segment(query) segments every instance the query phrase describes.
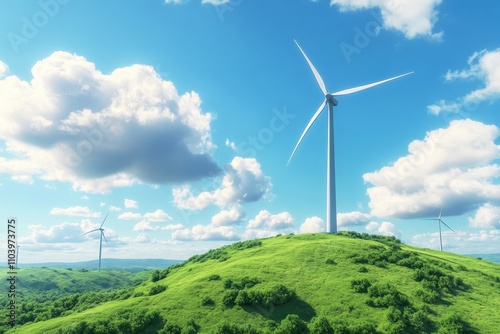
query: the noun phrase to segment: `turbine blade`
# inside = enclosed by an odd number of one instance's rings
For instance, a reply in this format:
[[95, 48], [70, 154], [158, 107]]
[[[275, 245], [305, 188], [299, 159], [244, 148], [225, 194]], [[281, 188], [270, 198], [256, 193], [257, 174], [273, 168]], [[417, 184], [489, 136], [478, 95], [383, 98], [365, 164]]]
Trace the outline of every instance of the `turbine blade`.
[[325, 96], [327, 94], [327, 90], [322, 78], [312, 63], [309, 59], [296, 40], [294, 40], [294, 41], [305, 58], [311, 69], [315, 77], [317, 82]]
[[439, 220], [436, 218], [423, 218], [423, 220]]
[[414, 73], [415, 72], [411, 72], [387, 79], [373, 83], [348, 89], [333, 93], [330, 95], [337, 96], [351, 94], [360, 91], [379, 85], [385, 83], [389, 81], [394, 80], [407, 75]]
[[298, 141], [287, 163], [287, 167], [294, 155], [303, 138], [311, 126], [317, 118], [321, 112], [324, 108], [326, 104], [326, 100], [325, 100], [318, 109], [309, 122]]
[[106, 220], [110, 212], [109, 210], [107, 214], [105, 217], [105, 218], [102, 223], [100, 227], [101, 228]]
[[79, 236], [82, 236], [88, 234], [92, 232], [98, 231], [100, 229], [95, 229], [84, 233]]
[[101, 233], [104, 238], [104, 239], [106, 242], [107, 244], [108, 242], [105, 236], [103, 231], [101, 229]]
[[438, 219], [441, 220], [442, 210], [442, 209], [441, 207]]
[[455, 232], [452, 228], [448, 226], [445, 222], [440, 219], [439, 221], [443, 224], [449, 229], [454, 232]]

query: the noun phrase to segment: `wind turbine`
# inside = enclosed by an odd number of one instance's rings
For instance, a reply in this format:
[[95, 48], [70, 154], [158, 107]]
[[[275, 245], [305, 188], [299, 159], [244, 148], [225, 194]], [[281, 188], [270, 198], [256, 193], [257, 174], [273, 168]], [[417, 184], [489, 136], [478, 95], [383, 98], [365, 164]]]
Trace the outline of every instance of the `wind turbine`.
[[327, 187], [326, 220], [326, 233], [337, 233], [336, 202], [335, 177], [334, 137], [334, 128], [333, 107], [338, 105], [338, 101], [334, 97], [355, 93], [413, 73], [411, 72], [387, 79], [369, 84], [343, 90], [333, 93], [328, 93], [323, 80], [318, 72], [298, 43], [294, 40], [296, 44], [306, 60], [315, 77], [318, 84], [325, 97], [325, 99], [313, 116], [310, 120], [298, 141], [288, 161], [287, 165], [289, 164], [297, 149], [308, 130], [328, 103], [328, 141], [327, 174]]
[[443, 251], [442, 244], [442, 237], [441, 224], [443, 224], [449, 229], [453, 232], [455, 232], [452, 228], [447, 225], [441, 218], [442, 213], [442, 209], [441, 208], [438, 218], [426, 218], [423, 220], [436, 220], [438, 221], [439, 233], [440, 247], [440, 251]]
[[101, 267], [101, 263], [102, 245], [103, 236], [107, 244], [107, 239], [106, 239], [103, 231], [105, 230], [102, 227], [108, 216], [109, 214], [109, 210], [108, 212], [99, 228], [86, 232], [80, 235], [82, 236], [96, 231], [100, 231], [100, 237], [99, 252], [98, 271], [100, 271]]
[[16, 255], [15, 266], [17, 270], [18, 268], [18, 264], [19, 252], [20, 246], [18, 245], [16, 245]]

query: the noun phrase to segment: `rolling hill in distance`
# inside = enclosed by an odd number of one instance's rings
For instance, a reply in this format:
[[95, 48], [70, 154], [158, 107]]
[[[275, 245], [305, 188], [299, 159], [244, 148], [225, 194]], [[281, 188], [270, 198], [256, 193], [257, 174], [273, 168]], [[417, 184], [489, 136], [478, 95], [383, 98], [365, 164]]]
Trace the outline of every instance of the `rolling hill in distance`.
[[[102, 258], [102, 270], [119, 270], [135, 272], [151, 269], [160, 268], [164, 268], [183, 262], [182, 260], [162, 259], [124, 259]], [[22, 264], [21, 268], [39, 268], [43, 267], [54, 268], [89, 269], [90, 270], [98, 268], [98, 260], [90, 260], [92, 261], [72, 262], [56, 262], [32, 263]]]
[[[41, 292], [36, 292], [22, 283], [36, 284], [37, 276], [40, 282], [45, 282], [45, 297], [35, 302], [23, 301], [19, 296], [18, 325], [10, 329], [3, 321], [2, 328], [8, 333], [223, 333], [347, 333], [498, 333], [500, 298], [500, 265], [483, 259], [409, 246], [394, 238], [348, 232], [334, 234], [312, 234], [290, 235], [240, 242], [195, 256], [184, 262], [162, 269], [126, 274], [107, 270], [97, 271], [42, 268], [20, 269], [18, 291], [26, 290], [26, 300]], [[88, 286], [91, 290], [77, 290], [75, 286]]]

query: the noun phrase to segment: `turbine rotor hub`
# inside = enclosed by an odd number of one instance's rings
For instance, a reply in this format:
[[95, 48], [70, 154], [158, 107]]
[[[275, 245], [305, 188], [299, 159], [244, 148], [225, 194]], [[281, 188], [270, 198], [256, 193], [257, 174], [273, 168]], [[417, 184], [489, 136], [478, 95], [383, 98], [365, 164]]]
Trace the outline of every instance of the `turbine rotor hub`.
[[336, 100], [332, 94], [326, 94], [326, 96], [325, 97], [329, 104], [333, 104], [331, 105], [336, 106], [338, 105], [338, 101]]

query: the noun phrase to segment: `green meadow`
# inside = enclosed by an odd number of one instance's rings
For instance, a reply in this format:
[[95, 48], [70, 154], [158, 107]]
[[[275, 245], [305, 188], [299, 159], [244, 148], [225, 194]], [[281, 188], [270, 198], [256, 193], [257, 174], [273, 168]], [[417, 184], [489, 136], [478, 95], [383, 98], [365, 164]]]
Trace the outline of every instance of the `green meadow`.
[[[404, 245], [394, 238], [346, 232], [335, 234], [313, 234], [291, 235], [235, 243], [191, 258], [187, 261], [162, 270], [116, 275], [106, 272], [45, 269], [25, 269], [20, 277], [19, 291], [30, 291], [39, 284], [36, 301], [28, 294], [16, 317], [31, 315], [12, 329], [2, 322], [3, 328], [8, 333], [225, 333], [450, 333], [498, 333], [500, 314], [500, 265], [475, 258]], [[75, 286], [88, 287], [77, 292]], [[44, 309], [35, 310], [37, 305], [44, 305]], [[28, 282], [28, 275], [36, 276]], [[55, 293], [53, 283], [59, 287]]]

